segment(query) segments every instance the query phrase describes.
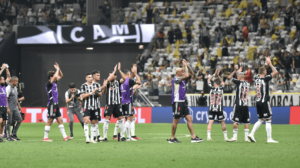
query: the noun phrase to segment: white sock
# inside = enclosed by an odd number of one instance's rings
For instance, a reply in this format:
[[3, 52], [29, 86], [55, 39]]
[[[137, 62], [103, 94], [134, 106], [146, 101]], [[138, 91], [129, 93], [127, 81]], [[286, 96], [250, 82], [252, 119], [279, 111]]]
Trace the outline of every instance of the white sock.
[[44, 137], [44, 138], [48, 138], [48, 135], [50, 131], [50, 126], [45, 126]]
[[115, 125], [114, 132], [114, 134], [112, 135], [117, 136], [118, 131], [119, 127], [119, 122], [117, 121]]
[[93, 139], [96, 134], [96, 124], [91, 124], [91, 137], [92, 141]]
[[248, 139], [249, 129], [244, 129], [245, 135], [245, 139]]
[[207, 130], [207, 139], [211, 139], [211, 131], [209, 130]]
[[238, 129], [233, 129], [233, 138], [236, 139], [237, 139]]
[[67, 136], [65, 132], [64, 125], [62, 124], [58, 126], [62, 135], [63, 135], [63, 138], [66, 138]]
[[126, 134], [127, 132], [127, 138], [130, 138], [131, 125], [131, 121], [127, 120], [125, 124]]
[[254, 124], [252, 131], [251, 131], [250, 135], [254, 136], [255, 133], [260, 126], [263, 122], [259, 120]]
[[84, 127], [85, 137], [88, 138], [89, 136], [89, 124], [88, 123], [84, 123]]
[[108, 128], [110, 120], [105, 120], [103, 126], [103, 134], [104, 138], [108, 138], [107, 137]]
[[121, 137], [124, 137], [124, 133], [125, 131], [123, 119], [119, 120], [118, 119], [118, 123], [121, 133]]
[[94, 124], [96, 125], [96, 136], [95, 134], [96, 137], [100, 136], [98, 125], [98, 123]]
[[227, 135], [227, 131], [223, 131], [225, 141], [226, 140], [228, 139]]
[[271, 140], [272, 138], [271, 131], [272, 133], [271, 121], [266, 121], [266, 125], [267, 137], [268, 140]]
[[131, 136], [135, 136], [135, 118], [133, 118], [133, 121], [131, 123]]

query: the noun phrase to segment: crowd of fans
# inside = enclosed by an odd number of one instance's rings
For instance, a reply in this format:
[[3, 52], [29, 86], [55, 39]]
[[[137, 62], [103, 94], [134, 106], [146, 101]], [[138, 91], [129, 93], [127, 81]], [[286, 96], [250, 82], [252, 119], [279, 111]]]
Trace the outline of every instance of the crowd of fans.
[[31, 25], [29, 26], [36, 25], [56, 25], [61, 24], [65, 25], [80, 24], [84, 25], [86, 23], [85, 0], [4, 0], [0, 2], [0, 22], [6, 25], [17, 25], [22, 26]]
[[[157, 12], [163, 26], [158, 32], [157, 39], [151, 52], [145, 52], [137, 57], [136, 62], [139, 67], [140, 76], [144, 79], [147, 88], [150, 95], [169, 94], [171, 90], [171, 81], [174, 76], [175, 69], [181, 66], [181, 60], [186, 58], [191, 68], [190, 77], [187, 82], [187, 93], [208, 93], [209, 89], [207, 84], [207, 80], [212, 73], [218, 68], [221, 72], [225, 85], [225, 93], [233, 93], [235, 85], [226, 78], [233, 70], [234, 65], [237, 64], [242, 67], [245, 73], [245, 79], [253, 85], [253, 76], [258, 73], [258, 68], [265, 65], [265, 58], [270, 56], [274, 65], [280, 73], [272, 82], [272, 91], [278, 91], [289, 92], [292, 90], [300, 90], [296, 85], [300, 72], [300, 2], [294, 2], [286, 6], [282, 6], [275, 1], [269, 2], [262, 0], [258, 3], [247, 3], [243, 0], [238, 1], [232, 4], [223, 4], [213, 0], [208, 0], [202, 4], [184, 4], [178, 5], [177, 2], [164, 2], [165, 8], [156, 9], [149, 13], [149, 17], [154, 18], [154, 24], [157, 19], [152, 15]], [[148, 17], [148, 9], [151, 9], [155, 5], [147, 4], [145, 8]], [[196, 16], [189, 12], [190, 8], [194, 8], [193, 13], [196, 9]], [[144, 11], [137, 7], [136, 10]], [[268, 74], [272, 70], [268, 68]], [[147, 17], [146, 22], [150, 21]], [[219, 13], [215, 12], [219, 9]]]

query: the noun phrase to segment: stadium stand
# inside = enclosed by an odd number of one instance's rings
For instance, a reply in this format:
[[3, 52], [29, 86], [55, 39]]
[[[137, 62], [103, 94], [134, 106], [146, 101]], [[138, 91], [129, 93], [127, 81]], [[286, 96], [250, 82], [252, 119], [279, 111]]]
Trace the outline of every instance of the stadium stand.
[[194, 71], [194, 73], [188, 81], [188, 87], [187, 91], [190, 93], [199, 93], [203, 90], [208, 94], [207, 79], [214, 71], [217, 68], [222, 70], [222, 75], [226, 84], [227, 93], [234, 91], [234, 85], [225, 78], [233, 69], [234, 64], [241, 66], [245, 71], [247, 79], [251, 82], [259, 67], [264, 65], [265, 57], [270, 56], [274, 65], [281, 73], [277, 78], [272, 80], [270, 89], [274, 92], [295, 92], [300, 91], [299, 83], [300, 51], [299, 31], [300, 27], [299, 15], [300, 1], [292, 1], [288, 3], [281, 1], [264, 1], [255, 0], [229, 1], [225, 0], [221, 1], [209, 1], [154, 2], [149, 5], [149, 2], [145, 3], [130, 3], [129, 7], [125, 8], [125, 23], [131, 16], [130, 23], [135, 23], [137, 19], [138, 11], [142, 11], [142, 22], [146, 24], [149, 20], [149, 16], [153, 18], [152, 22], [156, 24], [157, 35], [151, 44], [145, 50], [142, 54], [138, 56], [136, 62], [139, 67], [139, 73], [145, 84], [144, 92], [155, 97], [159, 94], [170, 94], [170, 80], [174, 74], [176, 68], [180, 67], [181, 59], [186, 59]]

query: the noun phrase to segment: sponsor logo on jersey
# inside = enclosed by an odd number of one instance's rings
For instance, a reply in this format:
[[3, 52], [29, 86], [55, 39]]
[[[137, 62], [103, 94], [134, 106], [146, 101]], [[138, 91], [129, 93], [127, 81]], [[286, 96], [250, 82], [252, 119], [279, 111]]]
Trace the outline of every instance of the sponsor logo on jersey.
[[268, 116], [268, 114], [266, 113], [264, 113], [264, 116]]
[[239, 121], [239, 118], [235, 118], [236, 121]]
[[212, 118], [213, 116], [214, 115], [209, 115], [209, 118]]

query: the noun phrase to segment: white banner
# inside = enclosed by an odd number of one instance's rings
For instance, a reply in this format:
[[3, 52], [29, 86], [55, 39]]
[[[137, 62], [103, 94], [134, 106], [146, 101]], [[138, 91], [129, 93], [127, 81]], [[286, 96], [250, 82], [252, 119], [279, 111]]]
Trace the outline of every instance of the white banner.
[[[300, 97], [300, 93], [271, 93], [270, 96], [270, 105], [273, 106], [300, 106], [300, 101], [299, 103]], [[229, 107], [233, 107], [235, 103], [235, 95], [237, 94], [224, 94], [223, 97], [223, 106]], [[199, 96], [200, 98], [201, 94], [188, 94], [186, 95], [188, 102], [188, 106], [199, 106]], [[248, 98], [250, 100], [248, 104], [249, 107], [254, 106], [256, 106], [256, 104], [255, 100], [256, 94], [250, 94]], [[207, 98], [207, 106], [209, 106], [210, 101], [210, 96], [209, 94], [205, 94], [205, 95]]]

